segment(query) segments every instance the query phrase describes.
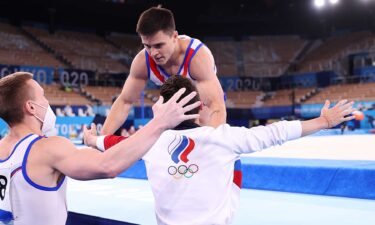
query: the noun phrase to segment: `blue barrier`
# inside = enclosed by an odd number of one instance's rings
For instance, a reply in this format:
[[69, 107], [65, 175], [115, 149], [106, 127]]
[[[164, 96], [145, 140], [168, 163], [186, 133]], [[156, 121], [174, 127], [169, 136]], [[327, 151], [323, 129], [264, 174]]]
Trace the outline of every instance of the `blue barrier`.
[[[241, 158], [243, 177], [243, 188], [290, 192], [301, 193], [347, 197], [369, 199], [375, 199], [375, 161], [343, 160], [329, 160], [309, 159], [275, 158], [247, 157]], [[142, 160], [136, 163], [126, 171], [119, 175], [120, 177], [142, 179], [147, 179], [145, 164]]]
[[21, 71], [29, 72], [34, 74], [34, 79], [39, 83], [46, 84], [50, 84], [53, 82], [53, 78], [54, 70], [52, 67], [47, 67], [31, 66], [27, 66], [7, 65], [1, 65], [0, 63], [0, 77], [3, 77], [12, 73], [18, 72]]
[[129, 168], [117, 176], [120, 177], [128, 178], [141, 179], [148, 179], [147, 176], [145, 165], [144, 161], [143, 160], [139, 160]]
[[304, 87], [309, 87], [316, 86], [317, 82], [316, 73], [304, 73], [306, 74], [295, 75], [293, 81], [294, 83]]
[[289, 86], [292, 84], [294, 84], [296, 86], [309, 87], [316, 86], [317, 84], [317, 73], [305, 73], [301, 74], [293, 75], [282, 76], [279, 78], [277, 78], [273, 79], [274, 83], [277, 83], [278, 85], [285, 86]]
[[293, 106], [273, 106], [275, 107], [270, 107], [252, 108], [251, 110], [254, 116], [254, 118], [258, 119], [262, 119], [279, 118], [289, 116], [293, 114], [292, 107]]
[[94, 117], [86, 116], [88, 117], [57, 117], [56, 124], [55, 128], [57, 129], [58, 133], [59, 136], [63, 136], [69, 138], [75, 137], [79, 136], [82, 131], [82, 126], [84, 125], [88, 125], [93, 121]]
[[[100, 106], [92, 106], [93, 110], [94, 113], [102, 116], [106, 116], [106, 111], [110, 109], [111, 107], [109, 106], [104, 105]], [[134, 119], [135, 117], [135, 108], [137, 107], [132, 107], [129, 112], [127, 119]]]
[[320, 116], [320, 113], [322, 108], [324, 104], [303, 104], [302, 106], [301, 104], [301, 109], [300, 114], [302, 118], [311, 118]]
[[358, 76], [365, 76], [371, 78], [368, 80], [367, 81], [371, 82], [375, 82], [375, 66], [369, 66], [367, 67], [363, 67], [354, 69], [354, 74]]
[[337, 160], [302, 159], [280, 158], [267, 158], [249, 157], [247, 158], [242, 158], [243, 182], [243, 186], [246, 188], [267, 190], [291, 192], [326, 195], [371, 199], [375, 199], [375, 179], [372, 178], [375, 176], [375, 162], [371, 161]]
[[89, 83], [89, 77], [93, 78], [94, 76], [94, 72], [85, 70], [64, 69], [59, 69], [59, 76], [60, 82], [63, 86], [68, 87], [74, 87], [87, 86]]
[[240, 77], [235, 76], [231, 77], [219, 77], [219, 80], [224, 91], [238, 91], [259, 90], [261, 86], [262, 81], [263, 80], [259, 78], [245, 77]]

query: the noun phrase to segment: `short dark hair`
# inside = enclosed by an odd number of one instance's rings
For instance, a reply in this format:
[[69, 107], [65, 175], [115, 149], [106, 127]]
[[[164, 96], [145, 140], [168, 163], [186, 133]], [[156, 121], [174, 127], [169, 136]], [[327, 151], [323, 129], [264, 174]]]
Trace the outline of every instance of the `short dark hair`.
[[137, 25], [136, 32], [140, 35], [146, 36], [150, 36], [156, 34], [157, 32], [162, 31], [165, 33], [170, 35], [176, 30], [174, 17], [173, 13], [169, 10], [164, 8], [158, 7], [151, 7], [151, 8], [143, 12], [140, 16]]
[[[186, 89], [185, 93], [181, 96], [178, 102], [183, 98], [188, 95], [192, 92], [195, 91], [197, 92], [197, 90], [190, 80], [184, 77], [179, 75], [176, 75], [171, 77], [161, 86], [160, 95], [164, 98], [164, 102], [167, 102], [176, 92], [182, 88], [186, 88]], [[197, 95], [187, 103], [187, 105], [192, 104], [200, 100], [200, 99], [198, 92]], [[185, 113], [185, 114], [189, 115], [190, 114], [198, 114], [199, 112], [199, 107], [198, 107], [194, 109]]]
[[0, 117], [11, 126], [21, 123], [24, 118], [23, 104], [33, 96], [31, 91], [27, 86], [27, 81], [32, 79], [33, 75], [31, 73], [23, 72], [17, 72], [4, 77], [0, 79]]

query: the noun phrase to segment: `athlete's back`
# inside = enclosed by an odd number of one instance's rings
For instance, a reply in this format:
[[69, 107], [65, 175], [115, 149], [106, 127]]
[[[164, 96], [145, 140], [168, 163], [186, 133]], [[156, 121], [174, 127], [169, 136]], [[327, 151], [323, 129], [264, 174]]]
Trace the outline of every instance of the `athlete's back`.
[[232, 127], [226, 124], [217, 128], [207, 127], [200, 127], [182, 130], [170, 130], [165, 132], [143, 158], [146, 163], [147, 174], [154, 194], [156, 213], [159, 225], [163, 224], [229, 224], [238, 206], [240, 194], [240, 189], [235, 182], [235, 161], [239, 159], [241, 154], [258, 151], [276, 144], [281, 144], [286, 141], [300, 137], [301, 133], [301, 125], [299, 121], [288, 122], [284, 121], [264, 127], [262, 126], [249, 129], [242, 127]]

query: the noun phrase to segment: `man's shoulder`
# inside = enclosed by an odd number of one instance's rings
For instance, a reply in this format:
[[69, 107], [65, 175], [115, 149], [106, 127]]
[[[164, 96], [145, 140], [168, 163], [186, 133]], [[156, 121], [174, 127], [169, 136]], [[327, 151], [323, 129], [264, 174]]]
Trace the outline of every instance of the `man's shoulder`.
[[[181, 42], [185, 50], [190, 46], [195, 48], [201, 44], [202, 43], [203, 43], [202, 41], [196, 38], [185, 35], [179, 35], [178, 38], [179, 36], [180, 44]], [[191, 43], [192, 45], [192, 46], [190, 45]]]
[[215, 128], [213, 128], [215, 133], [221, 135], [235, 135], [236, 131], [236, 130], [241, 129], [243, 128], [241, 127], [233, 127], [228, 124], [224, 123], [226, 124], [222, 124]]
[[187, 35], [178, 35], [178, 38], [183, 41], [190, 41], [192, 38], [193, 40], [193, 38]]
[[178, 38], [183, 41], [189, 42], [194, 39], [195, 41], [202, 42], [200, 39], [193, 37], [183, 34], [184, 35], [179, 35]]
[[51, 137], [44, 137], [35, 143], [35, 147], [36, 146], [39, 148], [51, 150], [61, 149], [66, 147], [67, 146], [75, 145], [73, 143], [66, 138], [65, 137], [57, 136], [53, 136]]
[[138, 52], [136, 56], [135, 56], [132, 65], [136, 59], [137, 61], [139, 60], [144, 61], [146, 57], [145, 54], [146, 54], [145, 50], [146, 51], [144, 48]]
[[131, 65], [130, 72], [131, 75], [139, 77], [147, 77], [147, 69], [146, 60], [145, 49], [140, 50], [138, 53], [135, 57]]

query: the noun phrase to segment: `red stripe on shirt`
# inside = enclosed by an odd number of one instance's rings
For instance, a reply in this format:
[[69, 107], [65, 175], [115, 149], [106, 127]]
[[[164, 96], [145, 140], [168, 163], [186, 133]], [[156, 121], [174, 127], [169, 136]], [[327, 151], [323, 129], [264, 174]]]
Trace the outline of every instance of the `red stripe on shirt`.
[[162, 76], [160, 72], [157, 68], [157, 66], [155, 62], [151, 56], [149, 56], [149, 58], [150, 68], [157, 78], [163, 83], [165, 82], [165, 80], [164, 76]]
[[242, 171], [235, 170], [234, 173], [233, 182], [240, 188], [242, 188]]
[[194, 52], [194, 49], [191, 48], [187, 51], [189, 51], [187, 56], [184, 62], [183, 74], [182, 74], [185, 78], [187, 75], [189, 62]]

